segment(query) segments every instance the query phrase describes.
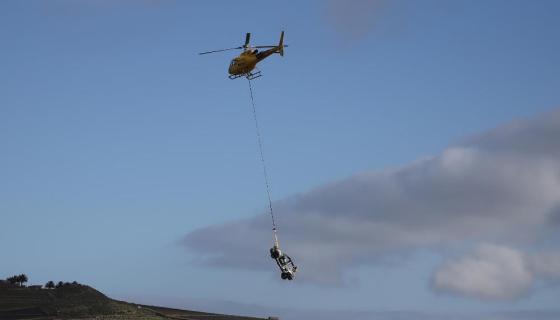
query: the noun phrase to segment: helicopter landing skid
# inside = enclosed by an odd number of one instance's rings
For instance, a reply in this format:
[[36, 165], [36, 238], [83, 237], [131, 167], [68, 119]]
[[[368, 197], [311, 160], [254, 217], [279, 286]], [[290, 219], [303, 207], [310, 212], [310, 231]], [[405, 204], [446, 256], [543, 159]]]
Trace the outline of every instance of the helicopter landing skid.
[[258, 71], [254, 73], [250, 73], [250, 72], [246, 74], [246, 76], [248, 80], [252, 80], [262, 76], [261, 73], [261, 71]]
[[249, 73], [233, 75], [228, 75], [229, 79], [236, 79], [240, 77], [245, 77], [249, 80], [253, 80], [257, 78], [262, 76], [261, 73], [261, 71], [258, 71], [254, 73], [249, 72]]

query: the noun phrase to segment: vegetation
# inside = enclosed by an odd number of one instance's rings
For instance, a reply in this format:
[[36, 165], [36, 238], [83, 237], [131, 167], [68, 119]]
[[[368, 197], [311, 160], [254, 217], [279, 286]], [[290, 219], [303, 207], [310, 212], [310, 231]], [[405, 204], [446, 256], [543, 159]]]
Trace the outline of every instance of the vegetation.
[[6, 281], [14, 285], [22, 286], [28, 281], [28, 277], [24, 274], [19, 274], [21, 275], [15, 275], [6, 279]]

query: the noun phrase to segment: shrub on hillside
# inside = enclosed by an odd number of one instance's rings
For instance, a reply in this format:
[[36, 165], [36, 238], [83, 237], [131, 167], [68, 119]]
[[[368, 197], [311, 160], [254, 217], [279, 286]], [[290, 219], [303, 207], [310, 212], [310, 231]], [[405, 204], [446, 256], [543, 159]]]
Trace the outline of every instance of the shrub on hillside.
[[28, 281], [28, 277], [24, 274], [19, 274], [21, 275], [15, 275], [6, 279], [6, 281], [7, 281], [12, 284], [22, 286]]

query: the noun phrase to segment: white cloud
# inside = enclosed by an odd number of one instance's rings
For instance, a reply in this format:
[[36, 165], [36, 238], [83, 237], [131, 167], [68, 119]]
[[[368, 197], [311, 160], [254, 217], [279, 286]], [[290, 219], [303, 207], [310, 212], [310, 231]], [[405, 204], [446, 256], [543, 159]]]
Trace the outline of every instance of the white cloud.
[[533, 271], [539, 275], [544, 278], [553, 279], [560, 279], [560, 252], [542, 252], [532, 256], [529, 261], [531, 267]]
[[[550, 228], [558, 228], [560, 197], [560, 109], [541, 117], [504, 126], [449, 147], [439, 155], [396, 169], [362, 173], [274, 203], [280, 227], [281, 242], [285, 249], [301, 266], [299, 280], [328, 284], [340, 284], [344, 279], [344, 271], [355, 266], [372, 264], [388, 255], [412, 251], [421, 248], [437, 248], [481, 242], [520, 243], [529, 244], [536, 239], [546, 237]], [[182, 243], [190, 249], [202, 255], [207, 263], [223, 267], [256, 268], [271, 270], [266, 252], [271, 243], [269, 217], [264, 213], [253, 218], [216, 225], [194, 231], [186, 235]], [[525, 288], [527, 279], [519, 282], [516, 288]], [[523, 269], [513, 269], [513, 273], [523, 276]]]
[[441, 265], [434, 274], [432, 284], [437, 290], [474, 297], [501, 300], [516, 299], [527, 293], [538, 279], [560, 279], [560, 252], [550, 252], [524, 253], [518, 250], [504, 246], [484, 244], [477, 247], [473, 253], [458, 259], [449, 260]]
[[444, 263], [435, 273], [433, 280], [433, 284], [436, 289], [475, 297], [506, 300], [516, 298], [527, 292], [533, 283], [533, 275], [523, 254], [511, 248], [486, 244], [477, 248], [474, 253], [462, 258]]

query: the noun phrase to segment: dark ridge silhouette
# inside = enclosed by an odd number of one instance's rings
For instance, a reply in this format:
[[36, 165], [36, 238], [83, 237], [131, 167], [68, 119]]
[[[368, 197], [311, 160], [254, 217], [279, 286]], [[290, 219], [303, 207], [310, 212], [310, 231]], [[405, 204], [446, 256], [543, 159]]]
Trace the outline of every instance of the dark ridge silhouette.
[[227, 315], [185, 310], [135, 304], [111, 299], [100, 292], [91, 287], [77, 283], [60, 282], [54, 287], [50, 281], [48, 287], [38, 286], [24, 286], [20, 283], [16, 283], [0, 280], [0, 320], [25, 320], [29, 319], [40, 320], [71, 319], [134, 320], [162, 320], [166, 319], [187, 320], [262, 320], [266, 318], [259, 318]]

